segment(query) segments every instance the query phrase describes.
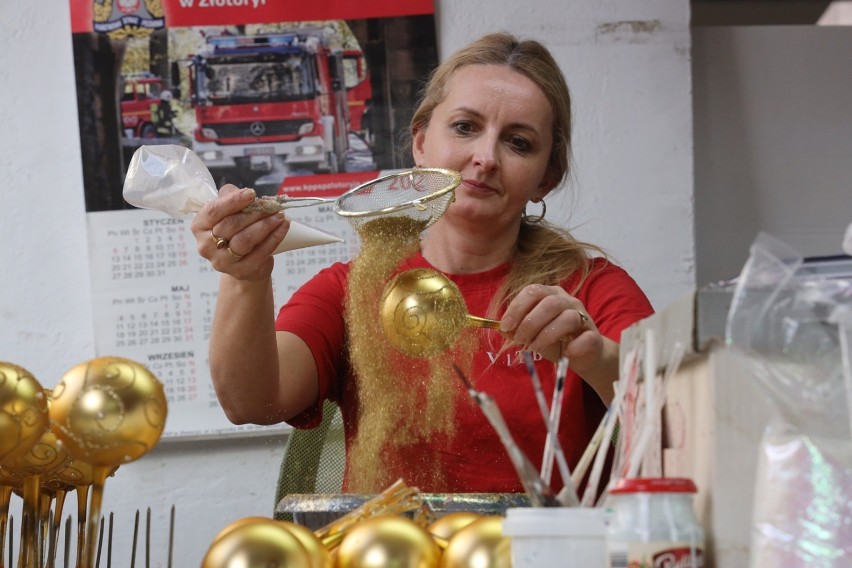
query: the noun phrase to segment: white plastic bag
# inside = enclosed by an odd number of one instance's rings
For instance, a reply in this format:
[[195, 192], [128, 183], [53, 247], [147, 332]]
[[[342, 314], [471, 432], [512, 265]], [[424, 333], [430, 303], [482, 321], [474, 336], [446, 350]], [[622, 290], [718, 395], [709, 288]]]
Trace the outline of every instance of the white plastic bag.
[[749, 369], [775, 408], [775, 417], [765, 431], [760, 443], [752, 526], [751, 567], [852, 567], [852, 440], [845, 367], [840, 345], [845, 328], [838, 317], [852, 308], [852, 279], [807, 275], [798, 272], [803, 259], [789, 247], [767, 235], [760, 235], [753, 245], [749, 259], [737, 284], [727, 324], [727, 344], [753, 354]]
[[[137, 207], [162, 211], [175, 218], [184, 218], [199, 211], [205, 204], [216, 198], [218, 192], [212, 176], [202, 160], [188, 148], [177, 145], [144, 145], [136, 150], [129, 165], [122, 194], [128, 203]], [[291, 220], [289, 230], [285, 238], [273, 254], [295, 249], [343, 241], [342, 239], [301, 223]]]

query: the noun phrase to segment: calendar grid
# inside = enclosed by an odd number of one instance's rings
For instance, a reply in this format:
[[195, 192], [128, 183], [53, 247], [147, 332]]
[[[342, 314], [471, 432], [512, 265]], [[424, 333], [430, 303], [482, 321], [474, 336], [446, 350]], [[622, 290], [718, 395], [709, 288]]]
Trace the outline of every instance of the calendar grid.
[[[131, 358], [147, 366], [164, 384], [170, 410], [163, 438], [214, 437], [283, 432], [287, 426], [235, 426], [228, 421], [220, 407], [209, 374], [208, 347], [218, 288], [219, 274], [196, 251], [196, 242], [190, 231], [190, 219], [175, 219], [156, 211], [136, 209], [88, 213], [89, 248], [92, 279], [96, 350], [98, 356], [115, 355]], [[295, 290], [325, 266], [352, 258], [357, 252], [359, 241], [353, 228], [328, 205], [287, 212], [290, 218], [343, 238], [343, 242], [285, 252], [277, 256], [272, 279], [276, 308], [285, 302]]]

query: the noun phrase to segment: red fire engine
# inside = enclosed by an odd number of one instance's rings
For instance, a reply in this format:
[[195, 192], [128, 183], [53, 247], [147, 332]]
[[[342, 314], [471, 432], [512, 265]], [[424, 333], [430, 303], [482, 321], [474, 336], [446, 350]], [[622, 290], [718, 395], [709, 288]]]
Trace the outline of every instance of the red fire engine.
[[159, 106], [163, 83], [162, 79], [150, 73], [135, 73], [122, 76], [123, 90], [121, 101], [122, 132], [129, 138], [142, 138], [149, 139], [157, 136], [155, 122], [152, 117], [152, 106]]
[[[272, 170], [275, 160], [281, 160], [291, 171], [336, 172], [345, 170], [350, 114], [347, 96], [344, 51], [330, 49], [322, 33], [296, 30], [292, 32], [250, 36], [226, 35], [208, 38], [208, 51], [193, 56], [190, 69], [191, 104], [195, 109], [196, 122], [193, 149], [211, 169], [230, 168], [262, 172]], [[358, 115], [359, 127], [362, 111]]]

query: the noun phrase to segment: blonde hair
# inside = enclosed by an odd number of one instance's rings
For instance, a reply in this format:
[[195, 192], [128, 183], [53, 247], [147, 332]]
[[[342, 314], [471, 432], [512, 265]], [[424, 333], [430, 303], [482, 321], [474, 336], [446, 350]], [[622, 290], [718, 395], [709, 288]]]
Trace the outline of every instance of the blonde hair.
[[[527, 77], [539, 87], [550, 103], [553, 114], [552, 146], [547, 168], [547, 180], [557, 188], [569, 175], [571, 163], [571, 104], [570, 93], [564, 76], [549, 50], [536, 40], [521, 40], [508, 33], [492, 33], [484, 36], [458, 51], [433, 71], [411, 120], [410, 131], [412, 135], [427, 127], [435, 107], [445, 99], [448, 81], [457, 69], [469, 65], [504, 65]], [[495, 316], [504, 305], [528, 284], [557, 285], [574, 271], [581, 270], [578, 288], [588, 274], [590, 251], [606, 257], [603, 250], [596, 246], [576, 240], [565, 230], [545, 221], [533, 223], [524, 218], [522, 220], [509, 274], [492, 300], [488, 315]]]

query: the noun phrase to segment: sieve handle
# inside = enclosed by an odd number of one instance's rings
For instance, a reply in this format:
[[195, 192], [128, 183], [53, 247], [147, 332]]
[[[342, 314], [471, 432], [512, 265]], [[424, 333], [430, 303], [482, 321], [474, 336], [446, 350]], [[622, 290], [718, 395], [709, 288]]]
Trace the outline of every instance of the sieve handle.
[[466, 314], [468, 324], [474, 327], [492, 329], [497, 330], [501, 330], [501, 325], [499, 321], [476, 316], [470, 314]]
[[312, 206], [337, 202], [336, 198], [296, 197], [290, 197], [286, 195], [281, 195], [277, 196], [266, 196], [258, 198], [242, 210], [247, 213], [259, 211], [269, 213], [274, 213], [285, 209]]
[[283, 196], [277, 200], [285, 209], [288, 208], [304, 207], [330, 203], [335, 203], [338, 198], [326, 198], [304, 197], [289, 197]]

